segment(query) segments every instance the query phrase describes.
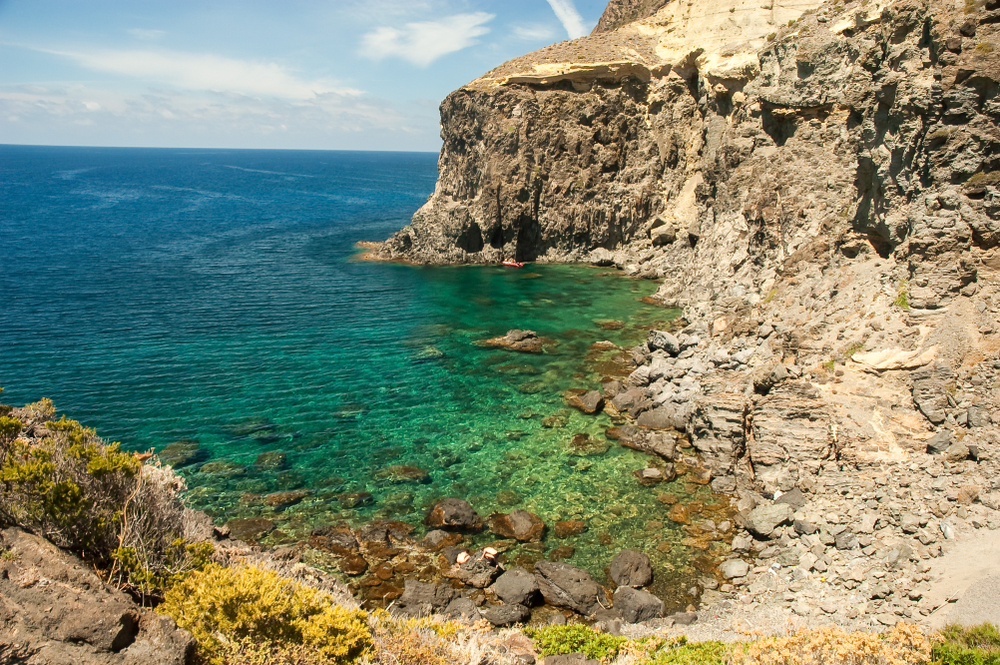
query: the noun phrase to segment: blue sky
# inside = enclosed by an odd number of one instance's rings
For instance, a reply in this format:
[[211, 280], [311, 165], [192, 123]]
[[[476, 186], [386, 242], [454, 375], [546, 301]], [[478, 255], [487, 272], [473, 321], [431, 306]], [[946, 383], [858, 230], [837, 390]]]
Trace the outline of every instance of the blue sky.
[[607, 0], [357, 0], [234, 2], [223, 0], [0, 0], [0, 143], [111, 146], [422, 150], [439, 150], [437, 106], [446, 94], [509, 58], [591, 31]]

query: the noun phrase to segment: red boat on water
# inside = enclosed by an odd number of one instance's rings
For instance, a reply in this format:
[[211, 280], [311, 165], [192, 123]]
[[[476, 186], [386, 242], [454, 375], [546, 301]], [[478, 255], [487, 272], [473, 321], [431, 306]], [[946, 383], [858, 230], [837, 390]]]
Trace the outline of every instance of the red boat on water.
[[506, 267], [521, 268], [524, 266], [524, 263], [511, 260], [503, 260], [502, 265]]

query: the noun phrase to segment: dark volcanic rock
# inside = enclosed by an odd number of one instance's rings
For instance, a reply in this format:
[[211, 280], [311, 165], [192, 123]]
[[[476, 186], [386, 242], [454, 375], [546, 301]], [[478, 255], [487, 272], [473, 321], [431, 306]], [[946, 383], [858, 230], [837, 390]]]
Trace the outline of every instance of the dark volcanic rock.
[[429, 512], [425, 520], [425, 524], [430, 527], [435, 528], [468, 531], [477, 531], [481, 529], [483, 524], [481, 518], [467, 501], [456, 498], [447, 498], [436, 503]]
[[408, 616], [419, 617], [427, 616], [449, 605], [456, 594], [455, 590], [443, 585], [428, 583], [424, 583], [414, 580], [405, 580], [404, 591], [401, 597], [395, 603], [394, 608], [397, 612]]
[[504, 605], [491, 605], [483, 612], [483, 616], [495, 626], [507, 626], [519, 623], [525, 623], [530, 618], [531, 614], [530, 610], [525, 606], [517, 604], [506, 604]]
[[537, 515], [523, 510], [515, 510], [508, 514], [500, 513], [493, 513], [488, 519], [489, 527], [492, 532], [504, 538], [512, 538], [523, 542], [540, 540], [545, 529], [545, 524]]
[[777, 526], [791, 520], [794, 510], [790, 505], [783, 503], [776, 504], [764, 504], [753, 509], [747, 517], [747, 528], [754, 534], [760, 537], [769, 537]]
[[481, 618], [481, 613], [473, 600], [463, 597], [458, 597], [451, 601], [443, 611], [445, 615], [452, 619], [469, 623], [473, 623], [477, 621]]
[[503, 573], [496, 581], [493, 586], [493, 590], [497, 597], [505, 603], [529, 606], [533, 605], [539, 593], [539, 587], [534, 575], [522, 567], [515, 567]]
[[448, 576], [459, 580], [465, 584], [477, 588], [486, 588], [496, 580], [502, 572], [497, 562], [486, 557], [481, 549], [480, 551], [472, 555], [466, 563], [460, 565], [445, 573]]
[[540, 561], [535, 564], [535, 577], [545, 601], [551, 605], [569, 608], [581, 614], [588, 615], [600, 608], [602, 602], [606, 607], [607, 601], [604, 589], [592, 579], [588, 572], [565, 563]]
[[614, 605], [619, 611], [623, 619], [631, 624], [662, 616], [663, 608], [663, 601], [648, 592], [627, 586], [617, 588], [614, 594]]
[[615, 556], [610, 565], [609, 575], [613, 582], [620, 587], [640, 587], [648, 585], [652, 580], [652, 569], [649, 557], [645, 554], [634, 550], [623, 550]]

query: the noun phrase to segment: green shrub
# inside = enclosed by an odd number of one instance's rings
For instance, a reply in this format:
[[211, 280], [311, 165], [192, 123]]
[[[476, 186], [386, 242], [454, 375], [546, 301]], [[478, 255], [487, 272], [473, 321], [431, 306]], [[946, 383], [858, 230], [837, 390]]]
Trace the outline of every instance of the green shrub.
[[221, 665], [226, 662], [226, 650], [250, 638], [264, 651], [273, 647], [287, 649], [302, 647], [300, 654], [308, 652], [303, 662], [330, 665], [352, 663], [371, 646], [371, 635], [366, 623], [367, 613], [336, 605], [329, 594], [296, 583], [275, 573], [257, 568], [225, 568], [212, 563], [200, 572], [195, 572], [169, 590], [157, 610], [174, 618], [180, 627], [190, 631], [197, 641], [201, 655], [210, 663]]
[[589, 659], [613, 658], [617, 655], [623, 644], [627, 642], [626, 638], [613, 636], [593, 629], [583, 624], [545, 626], [541, 628], [527, 628], [523, 632], [533, 639], [539, 655], [544, 656], [581, 652]]
[[897, 296], [893, 302], [894, 305], [904, 310], [910, 310], [908, 287], [908, 283], [904, 280], [900, 282]]
[[19, 425], [23, 425], [19, 419], [4, 417], [0, 437], [3, 447], [0, 469], [0, 512], [5, 522], [31, 528], [63, 547], [82, 553], [101, 555], [109, 553], [117, 541], [117, 530], [125, 500], [134, 488], [141, 464], [133, 455], [120, 452], [118, 444], [104, 445], [93, 430], [65, 418], [44, 423], [44, 434], [36, 439], [10, 434]]
[[50, 400], [44, 399], [17, 409], [0, 405], [0, 471], [0, 523], [23, 527], [43, 536], [59, 546], [86, 557], [95, 564], [108, 570], [108, 579], [143, 596], [158, 594], [186, 572], [204, 565], [211, 553], [211, 546], [189, 544], [178, 539], [183, 532], [183, 508], [178, 497], [184, 483], [168, 469], [142, 464], [134, 454], [121, 451], [118, 443], [106, 444], [93, 430], [65, 417], [54, 420], [55, 408]]
[[931, 655], [933, 665], [1000, 665], [1000, 632], [994, 624], [985, 623], [978, 626], [966, 628], [958, 625], [950, 625], [941, 632], [942, 642], [934, 646]]
[[682, 636], [669, 642], [666, 646], [652, 654], [648, 660], [642, 661], [643, 665], [726, 665], [729, 661], [733, 646], [716, 641], [697, 642], [691, 643], [687, 641], [686, 637]]

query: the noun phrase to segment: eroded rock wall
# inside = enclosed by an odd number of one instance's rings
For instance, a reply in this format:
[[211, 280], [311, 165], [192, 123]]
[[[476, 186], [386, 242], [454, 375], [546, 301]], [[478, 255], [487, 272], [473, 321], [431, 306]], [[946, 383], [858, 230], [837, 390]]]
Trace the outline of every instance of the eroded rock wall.
[[668, 3], [650, 17], [582, 39], [555, 45], [504, 65], [450, 95], [442, 105], [443, 145], [437, 190], [413, 221], [376, 251], [378, 257], [423, 263], [586, 260], [594, 250], [609, 250], [603, 257], [636, 274], [666, 279], [659, 294], [663, 301], [688, 307], [688, 315], [718, 317], [758, 304], [800, 263], [824, 264], [871, 254], [895, 260], [891, 279], [906, 281], [914, 306], [935, 307], [975, 281], [979, 256], [1000, 243], [995, 147], [1000, 109], [996, 43], [1000, 43], [1000, 12], [974, 2], [957, 6], [937, 0], [828, 5], [787, 21], [789, 8], [749, 6], [735, 0], [729, 3]]

